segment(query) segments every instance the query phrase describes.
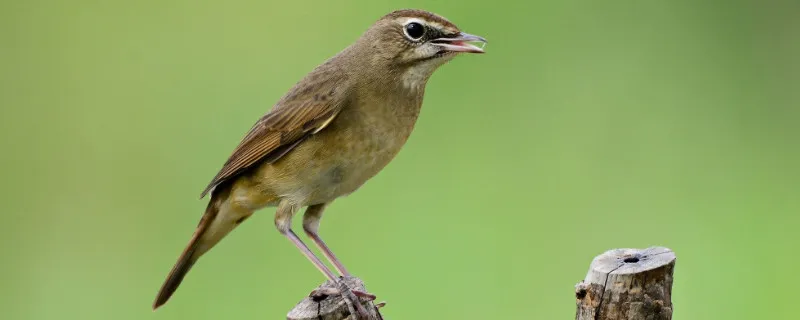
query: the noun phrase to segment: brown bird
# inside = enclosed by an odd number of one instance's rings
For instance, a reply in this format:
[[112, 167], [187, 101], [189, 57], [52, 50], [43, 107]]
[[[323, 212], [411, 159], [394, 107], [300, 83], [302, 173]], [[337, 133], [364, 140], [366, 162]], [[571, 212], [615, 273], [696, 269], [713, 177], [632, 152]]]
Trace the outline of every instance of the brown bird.
[[154, 310], [164, 304], [175, 291], [186, 274], [199, 258], [257, 210], [270, 206], [277, 206], [274, 222], [279, 232], [285, 236], [329, 279], [337, 278], [290, 228], [293, 217], [301, 207], [307, 207], [303, 217], [303, 230], [342, 276], [349, 276], [347, 270], [318, 235], [319, 222], [326, 206], [339, 197], [352, 193], [374, 176], [394, 158], [408, 139], [419, 114], [427, 81], [434, 71], [460, 53], [483, 53], [483, 49], [469, 42], [487, 42], [483, 38], [465, 33], [443, 17], [421, 10], [398, 10], [380, 18], [354, 43], [313, 70], [276, 103], [273, 108], [252, 127], [202, 194], [201, 198], [210, 192], [211, 198], [195, 232], [161, 288], [153, 305]]

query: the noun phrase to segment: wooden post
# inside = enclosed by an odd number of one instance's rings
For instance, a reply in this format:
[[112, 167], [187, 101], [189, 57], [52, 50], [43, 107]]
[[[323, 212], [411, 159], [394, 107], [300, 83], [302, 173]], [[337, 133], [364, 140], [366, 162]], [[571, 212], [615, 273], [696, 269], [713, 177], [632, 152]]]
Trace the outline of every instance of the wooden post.
[[[385, 303], [373, 304], [374, 297], [357, 297], [351, 290], [356, 290], [362, 292], [367, 292], [363, 283], [360, 279], [353, 277], [347, 277], [335, 282], [329, 280], [322, 284], [309, 295], [297, 304], [287, 315], [287, 320], [383, 320], [378, 308], [384, 307]], [[359, 305], [353, 304], [360, 301]]]
[[614, 249], [597, 256], [592, 262], [585, 279], [576, 285], [577, 310], [575, 320], [671, 320], [673, 311], [671, 296], [674, 269], [676, 257], [672, 250], [661, 247], [653, 247], [646, 249]]

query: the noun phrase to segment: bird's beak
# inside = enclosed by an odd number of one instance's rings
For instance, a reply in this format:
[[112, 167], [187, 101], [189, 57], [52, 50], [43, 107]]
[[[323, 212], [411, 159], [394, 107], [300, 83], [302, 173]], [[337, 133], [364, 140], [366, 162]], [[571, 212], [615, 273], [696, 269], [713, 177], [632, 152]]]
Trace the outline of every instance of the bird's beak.
[[[454, 37], [445, 37], [432, 40], [431, 43], [438, 46], [447, 51], [454, 52], [479, 53], [484, 53], [483, 48], [488, 41], [482, 37], [461, 32]], [[470, 43], [471, 42], [480, 42], [481, 46], [479, 47]]]

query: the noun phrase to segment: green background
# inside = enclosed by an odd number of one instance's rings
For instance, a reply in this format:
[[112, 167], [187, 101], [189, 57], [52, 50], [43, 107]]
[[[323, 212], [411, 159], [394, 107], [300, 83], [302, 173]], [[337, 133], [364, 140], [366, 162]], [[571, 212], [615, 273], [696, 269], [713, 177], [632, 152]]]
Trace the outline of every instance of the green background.
[[460, 57], [440, 69], [429, 83], [421, 118], [407, 146], [383, 172], [351, 196], [335, 201], [322, 222], [322, 234], [351, 271], [366, 280], [369, 290], [388, 302], [384, 315], [390, 319], [573, 319], [573, 285], [583, 278], [593, 257], [611, 248], [662, 245], [674, 249], [678, 257], [673, 291], [676, 319], [788, 319], [795, 310], [800, 218], [800, 143], [800, 4], [796, 1], [382, 1], [305, 2], [301, 1], [30, 1], [3, 1], [0, 7], [0, 162], [2, 166], [0, 240], [0, 313], [3, 319], [283, 319], [290, 308], [324, 279], [272, 225], [273, 208], [262, 210], [199, 262], [170, 302], [155, 313], [149, 308], [161, 283], [193, 231], [206, 203], [196, 198], [255, 120], [308, 71], [356, 39], [372, 22], [391, 10], [407, 7], [424, 8], [447, 17], [466, 31], [489, 38], [488, 54]]

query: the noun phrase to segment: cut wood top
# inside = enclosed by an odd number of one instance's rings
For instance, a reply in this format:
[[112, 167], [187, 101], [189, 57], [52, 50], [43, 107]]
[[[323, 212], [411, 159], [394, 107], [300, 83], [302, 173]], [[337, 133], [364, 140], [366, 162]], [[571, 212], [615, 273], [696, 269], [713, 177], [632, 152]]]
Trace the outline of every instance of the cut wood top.
[[610, 250], [596, 257], [592, 262], [584, 282], [593, 283], [604, 285], [608, 275], [616, 275], [631, 274], [643, 272], [658, 268], [670, 263], [676, 259], [675, 253], [670, 249], [662, 247], [652, 247], [645, 249], [633, 249], [629, 248], [615, 249]]

